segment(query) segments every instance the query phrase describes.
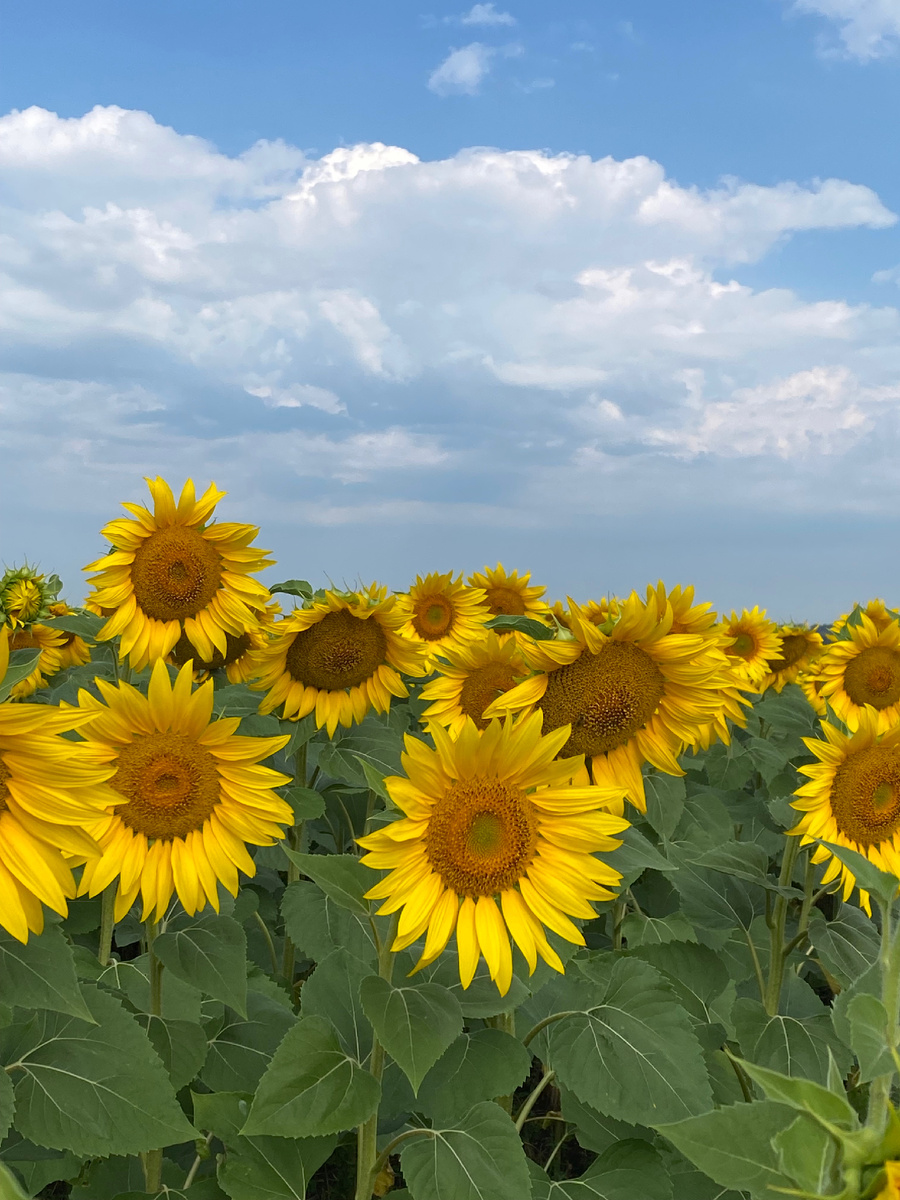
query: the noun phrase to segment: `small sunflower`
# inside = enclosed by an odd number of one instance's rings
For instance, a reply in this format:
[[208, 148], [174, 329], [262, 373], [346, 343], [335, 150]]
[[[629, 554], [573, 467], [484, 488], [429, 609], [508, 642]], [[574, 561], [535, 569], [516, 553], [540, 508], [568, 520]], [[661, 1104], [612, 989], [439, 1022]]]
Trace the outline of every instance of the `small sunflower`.
[[408, 620], [401, 630], [403, 636], [422, 644], [432, 655], [444, 652], [445, 648], [461, 645], [484, 636], [484, 625], [491, 615], [482, 590], [464, 585], [461, 576], [454, 580], [452, 571], [445, 574], [431, 573], [424, 577], [418, 576], [406, 595], [397, 595], [397, 608]]
[[667, 774], [684, 775], [676, 757], [697, 738], [698, 729], [714, 720], [721, 706], [720, 691], [734, 682], [716, 636], [669, 633], [674, 616], [671, 604], [652, 590], [646, 603], [634, 592], [620, 604], [620, 618], [608, 636], [583, 617], [579, 606], [570, 600], [572, 641], [539, 641], [522, 650], [526, 660], [540, 672], [495, 700], [484, 713], [489, 717], [508, 712], [541, 710], [546, 732], [570, 725], [571, 731], [561, 749], [561, 755], [587, 755], [595, 783], [624, 786], [632, 803], [644, 812], [646, 804], [641, 768], [644, 760]]
[[121, 634], [119, 653], [136, 670], [167, 656], [184, 634], [205, 662], [228, 652], [227, 634], [238, 638], [259, 624], [253, 611], [268, 601], [268, 590], [249, 575], [273, 564], [266, 551], [249, 546], [259, 531], [255, 526], [232, 523], [206, 523], [223, 495], [213, 483], [197, 501], [192, 480], [185, 482], [177, 506], [168, 484], [160, 478], [146, 480], [154, 502], [154, 513], [137, 504], [122, 504], [136, 519], [121, 518], [107, 524], [101, 533], [114, 545], [111, 553], [84, 568], [95, 573], [90, 606], [94, 611], [115, 610], [96, 637], [105, 641]]
[[27, 627], [20, 626], [11, 634], [9, 647], [11, 651], [26, 649], [39, 649], [40, 653], [36, 665], [30, 674], [13, 685], [10, 695], [13, 700], [23, 700], [39, 689], [47, 686], [47, 677], [56, 674], [63, 666], [63, 652], [67, 636], [61, 631], [37, 623]]
[[352, 593], [325, 592], [323, 599], [296, 610], [274, 626], [275, 637], [253, 657], [256, 680], [249, 686], [267, 693], [260, 703], [260, 713], [269, 713], [282, 704], [284, 718], [297, 720], [314, 711], [318, 728], [325, 726], [331, 737], [339, 724], [347, 727], [362, 720], [370, 708], [387, 713], [392, 697], [404, 698], [409, 693], [400, 673], [419, 677], [426, 673], [426, 653], [422, 645], [404, 638], [400, 632], [408, 618], [396, 608], [395, 597], [373, 584], [368, 590]]
[[[98, 847], [83, 827], [93, 824], [113, 799], [107, 783], [113, 772], [92, 750], [59, 735], [81, 728], [89, 718], [74, 710], [62, 711], [49, 706], [2, 703], [0, 707], [0, 925], [19, 941], [26, 942], [30, 932], [41, 934], [44, 923], [42, 903], [66, 917], [68, 900], [76, 896], [76, 885], [64, 855], [80, 860], [98, 855]], [[0, 628], [0, 681], [6, 674], [9, 652], [8, 632]]]
[[78, 894], [97, 895], [118, 877], [115, 918], [121, 920], [141, 893], [144, 918], [161, 919], [175, 891], [189, 915], [209, 904], [218, 912], [218, 881], [236, 896], [239, 869], [252, 878], [256, 869], [244, 843], [268, 847], [285, 835], [281, 826], [293, 824], [292, 809], [271, 790], [290, 781], [290, 777], [259, 764], [286, 744], [288, 736], [265, 738], [238, 735], [239, 717], [212, 721], [213, 685], [210, 680], [192, 692], [191, 663], [181, 668], [173, 685], [163, 660], [154, 663], [147, 697], [126, 682], [115, 686], [97, 678], [102, 701], [81, 689], [78, 706], [92, 721], [81, 731], [89, 748], [114, 766], [111, 782], [117, 803], [90, 829], [103, 854], [85, 865]]
[[723, 644], [726, 653], [741, 676], [752, 684], [759, 684], [771, 672], [770, 661], [778, 658], [782, 652], [782, 636], [776, 632], [775, 622], [767, 619], [766, 612], [755, 605], [752, 611], [744, 608], [740, 616], [733, 610], [730, 618], [724, 619], [718, 627], [724, 639]]
[[488, 631], [485, 639], [452, 649], [444, 649], [436, 666], [438, 677], [425, 685], [420, 694], [421, 700], [432, 702], [422, 715], [422, 721], [427, 725], [434, 722], [448, 729], [452, 737], [458, 736], [469, 717], [478, 728], [483, 729], [489, 724], [483, 713], [488, 704], [526, 678], [530, 673], [515, 639], [498, 637], [494, 631]]
[[435, 750], [407, 734], [402, 762], [407, 777], [388, 777], [384, 784], [405, 817], [358, 841], [368, 851], [361, 862], [391, 872], [365, 894], [384, 901], [380, 914], [402, 910], [392, 951], [402, 950], [425, 935], [425, 945], [415, 971], [439, 958], [455, 929], [462, 987], [469, 987], [482, 954], [501, 995], [506, 995], [512, 980], [511, 934], [533, 973], [539, 955], [556, 971], [564, 968], [546, 938], [544, 927], [581, 946], [585, 939], [570, 917], [591, 918], [597, 915], [589, 901], [611, 899], [622, 875], [594, 853], [614, 851], [628, 822], [602, 808], [622, 801], [623, 788], [591, 786], [582, 762], [555, 758], [570, 733], [565, 727], [542, 737], [539, 713], [515, 722], [494, 720], [482, 731], [469, 719], [455, 741], [441, 726], [432, 726]]
[[880, 631], [868, 616], [863, 614], [860, 625], [847, 625], [848, 639], [830, 643], [816, 660], [816, 675], [822, 682], [819, 692], [821, 699], [829, 703], [838, 717], [853, 729], [864, 705], [871, 705], [878, 713], [881, 730], [900, 722], [900, 621], [894, 620]]
[[[862, 612], [870, 619], [879, 631], [888, 627], [892, 621], [900, 618], [900, 612], [888, 609], [884, 601], [879, 598], [874, 598], [868, 602], [863, 609], [857, 602], [851, 612], [842, 614], [831, 626], [830, 631], [832, 641], [840, 636], [855, 613]], [[857, 623], [858, 617], [853, 623]]]
[[822, 637], [817, 631], [801, 624], [785, 624], [776, 627], [776, 633], [781, 639], [781, 648], [777, 655], [767, 660], [767, 670], [758, 683], [760, 693], [771, 687], [779, 694], [787, 683], [795, 682], [800, 672], [806, 670], [821, 652], [824, 644]]
[[[58, 650], [62, 669], [84, 665], [90, 662], [91, 657], [89, 645], [79, 635], [59, 629], [55, 630], [62, 635], [63, 641]], [[74, 612], [65, 601], [50, 604], [49, 609], [51, 616], [60, 617]]]
[[[792, 806], [805, 815], [789, 833], [801, 836], [801, 847], [819, 840], [847, 847], [861, 853], [882, 871], [900, 876], [900, 725], [880, 734], [879, 713], [869, 705], [860, 710], [857, 729], [848, 734], [828, 722], [820, 723], [824, 739], [808, 738], [801, 739], [820, 762], [797, 768], [811, 779], [796, 790]], [[821, 880], [825, 885], [840, 877], [843, 900], [849, 899], [857, 879], [825, 846], [819, 846], [811, 856], [814, 863], [830, 862]], [[868, 893], [860, 889], [861, 904], [867, 912], [871, 912]]]
[[517, 570], [508, 574], [499, 561], [495, 569], [485, 567], [483, 572], [475, 572], [467, 578], [470, 587], [483, 589], [491, 615], [521, 615], [548, 622], [550, 617], [550, 606], [540, 598], [546, 591], [545, 587], [529, 586], [530, 573], [526, 573], [520, 577]]
[[27, 625], [50, 615], [50, 605], [60, 590], [61, 582], [54, 574], [48, 581], [45, 576], [27, 565], [20, 568], [8, 568], [0, 578], [0, 622], [14, 629], [21, 625]]

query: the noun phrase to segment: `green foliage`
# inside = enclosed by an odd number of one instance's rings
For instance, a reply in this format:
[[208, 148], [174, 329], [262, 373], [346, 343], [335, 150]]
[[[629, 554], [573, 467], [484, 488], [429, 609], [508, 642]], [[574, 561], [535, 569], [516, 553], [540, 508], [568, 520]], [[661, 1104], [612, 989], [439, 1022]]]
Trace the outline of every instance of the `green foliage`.
[[429, 1070], [462, 1032], [463, 1018], [459, 1003], [450, 992], [436, 984], [422, 983], [397, 987], [376, 975], [370, 975], [362, 980], [359, 990], [362, 1006], [376, 1034], [387, 1051], [408, 1077], [415, 1093]]
[[442, 1194], [457, 1200], [520, 1200], [530, 1194], [528, 1165], [519, 1139], [508, 1115], [495, 1102], [483, 1101], [476, 1104], [461, 1118], [435, 1127], [406, 1142], [401, 1151], [401, 1162], [404, 1176], [413, 1200], [429, 1200]]
[[158, 935], [153, 949], [168, 971], [178, 979], [219, 1000], [246, 1016], [246, 936], [241, 926], [230, 917], [204, 914], [187, 921], [172, 931]]

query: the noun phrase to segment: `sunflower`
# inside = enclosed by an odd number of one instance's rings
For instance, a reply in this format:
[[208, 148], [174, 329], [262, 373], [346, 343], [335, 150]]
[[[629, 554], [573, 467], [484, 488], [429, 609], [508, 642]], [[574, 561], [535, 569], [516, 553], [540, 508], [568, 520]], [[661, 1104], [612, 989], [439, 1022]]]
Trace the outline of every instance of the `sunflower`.
[[723, 620], [718, 627], [723, 639], [723, 646], [738, 674], [751, 684], [759, 684], [766, 675], [770, 674], [770, 661], [778, 658], [782, 651], [782, 636], [776, 632], [776, 622], [766, 619], [766, 611], [754, 606], [753, 610], [743, 609], [740, 616], [733, 610], [730, 617]]
[[787, 683], [795, 682], [800, 672], [806, 670], [821, 652], [824, 644], [822, 637], [817, 631], [805, 625], [795, 624], [784, 624], [776, 628], [776, 633], [781, 639], [781, 649], [777, 654], [767, 660], [767, 670], [760, 680], [758, 686], [761, 693], [771, 686], [779, 694]]
[[517, 569], [509, 575], [499, 561], [495, 569], [485, 567], [483, 572], [475, 572], [467, 578], [471, 587], [483, 589], [491, 615], [521, 615], [549, 622], [550, 606], [539, 598], [547, 591], [545, 587], [529, 586], [530, 572], [519, 577]]
[[[59, 736], [83, 726], [88, 718], [75, 710], [63, 711], [43, 705], [15, 705], [0, 703], [0, 925], [19, 941], [26, 942], [30, 931], [40, 935], [44, 924], [42, 902], [62, 916], [67, 916], [67, 901], [76, 896], [76, 885], [64, 855], [81, 860], [98, 854], [98, 848], [85, 829], [103, 813], [113, 797], [106, 782], [114, 772], [87, 747]], [[6, 675], [9, 655], [8, 630], [0, 628], [0, 681]]]
[[674, 615], [670, 602], [652, 591], [646, 603], [634, 592], [620, 604], [620, 616], [612, 632], [607, 636], [583, 617], [579, 606], [570, 600], [572, 641], [539, 641], [522, 650], [526, 660], [540, 672], [495, 700], [484, 713], [489, 717], [507, 712], [541, 710], [546, 732], [570, 725], [572, 731], [561, 747], [562, 755], [588, 755], [595, 783], [626, 786], [629, 799], [643, 812], [646, 806], [641, 767], [644, 760], [667, 774], [684, 775], [676, 757], [697, 737], [698, 728], [714, 720], [720, 707], [719, 690], [734, 683], [716, 636], [669, 634]]
[[477, 728], [484, 729], [488, 723], [483, 714], [485, 707], [501, 694], [515, 686], [531, 673], [522, 658], [517, 641], [511, 638], [500, 639], [494, 631], [488, 631], [485, 639], [452, 649], [444, 649], [436, 666], [438, 677], [425, 685], [420, 694], [420, 700], [433, 702], [422, 714], [421, 720], [427, 725], [434, 722], [448, 729], [452, 737], [458, 736], [469, 717], [473, 720]]
[[255, 526], [231, 523], [206, 524], [223, 493], [212, 484], [198, 501], [190, 478], [184, 485], [177, 506], [168, 484], [160, 478], [146, 480], [154, 503], [154, 513], [137, 504], [122, 504], [136, 519], [121, 518], [107, 524], [101, 533], [114, 545], [111, 553], [84, 568], [95, 573], [90, 606], [95, 610], [116, 610], [97, 635], [98, 642], [121, 635], [119, 654], [136, 670], [168, 655], [184, 633], [204, 661], [228, 652], [227, 633], [237, 638], [258, 625], [253, 610], [268, 601], [268, 590], [249, 575], [272, 564], [265, 551], [249, 546], [259, 529]]
[[5, 623], [13, 629], [47, 617], [50, 611], [49, 606], [61, 588], [61, 581], [54, 574], [48, 581], [45, 576], [27, 565], [20, 568], [8, 568], [0, 578], [0, 623]]
[[236, 896], [239, 870], [252, 877], [256, 869], [244, 843], [267, 847], [285, 835], [280, 826], [293, 824], [292, 809], [271, 790], [290, 781], [290, 777], [259, 764], [287, 743], [288, 736], [265, 738], [237, 735], [240, 717], [212, 721], [213, 683], [208, 681], [192, 692], [192, 664], [185, 664], [172, 684], [163, 660], [154, 663], [147, 697], [126, 682], [113, 686], [99, 677], [96, 681], [102, 700], [81, 689], [78, 707], [93, 719], [83, 731], [88, 746], [115, 767], [111, 783], [115, 803], [91, 830], [103, 854], [85, 865], [78, 893], [95, 896], [119, 876], [114, 916], [120, 921], [141, 892], [144, 918], [161, 919], [174, 892], [190, 915], [208, 903], [218, 912], [218, 881]]
[[169, 661], [179, 667], [193, 660], [195, 682], [205, 681], [215, 671], [224, 669], [229, 683], [247, 683], [254, 677], [254, 654], [265, 647], [274, 628], [274, 618], [281, 610], [280, 604], [272, 599], [262, 610], [255, 610], [259, 623], [257, 627], [240, 635], [226, 634], [227, 651], [224, 655], [217, 650], [209, 661], [199, 661], [197, 652], [184, 633], [169, 655]]
[[881, 730], [900, 722], [900, 621], [894, 620], [880, 632], [870, 617], [863, 614], [860, 625], [849, 625], [845, 628], [850, 638], [830, 643], [816, 661], [816, 675], [822, 682], [819, 692], [821, 699], [829, 703], [838, 717], [853, 729], [864, 705], [870, 705], [878, 712]]
[[396, 609], [395, 596], [386, 596], [386, 589], [373, 584], [369, 589], [352, 593], [324, 592], [324, 598], [293, 612], [275, 626], [275, 637], [253, 657], [256, 679], [250, 687], [267, 692], [258, 710], [266, 714], [283, 704], [283, 718], [297, 720], [314, 711], [318, 728], [324, 726], [332, 737], [338, 724], [348, 727], [362, 719], [370, 708], [387, 713], [392, 696], [403, 698], [409, 694], [400, 672], [418, 677], [427, 673], [424, 646], [404, 638], [400, 632], [408, 618]]
[[[607, 597], [599, 601], [589, 600], [580, 606], [583, 617], [596, 626], [603, 626], [610, 620], [615, 621], [619, 616], [618, 601], [613, 597]], [[569, 630], [570, 626], [570, 618], [568, 610], [562, 601], [557, 600], [550, 608], [550, 614], [562, 628]]]
[[563, 971], [562, 962], [547, 941], [544, 926], [579, 946], [585, 940], [570, 916], [589, 919], [597, 915], [589, 901], [611, 899], [622, 875], [593, 853], [613, 851], [629, 822], [601, 808], [622, 801], [623, 788], [590, 786], [582, 761], [555, 758], [570, 734], [567, 726], [542, 737], [539, 713], [515, 722], [493, 720], [481, 731], [468, 719], [456, 741], [440, 726], [432, 726], [435, 750], [407, 734], [402, 762], [406, 775], [384, 780], [392, 799], [406, 816], [359, 840], [368, 853], [360, 860], [371, 868], [388, 868], [390, 873], [366, 893], [367, 898], [385, 900], [378, 913], [402, 910], [392, 950], [400, 951], [425, 935], [425, 943], [415, 971], [430, 964], [441, 954], [455, 929], [461, 984], [468, 988], [482, 953], [500, 993], [506, 995], [512, 979], [511, 935], [533, 973], [539, 954], [554, 970]]
[[36, 665], [29, 675], [15, 683], [11, 690], [11, 699], [22, 700], [33, 694], [36, 690], [47, 686], [47, 677], [57, 673], [63, 666], [63, 653], [66, 637], [63, 632], [38, 623], [27, 627], [20, 626], [11, 634], [9, 647], [10, 651], [26, 649], [39, 649], [40, 653]]
[[[56, 631], [62, 635], [63, 640], [58, 649], [62, 669], [88, 664], [91, 658], [89, 645], [78, 635], [57, 628]], [[71, 614], [73, 611], [66, 602], [62, 601], [49, 605], [50, 614], [54, 617], [59, 617]]]
[[672, 608], [673, 618], [669, 633], [674, 634], [705, 634], [716, 625], [717, 613], [713, 610], [711, 602], [705, 602], [694, 606], [694, 587], [690, 584], [686, 589], [676, 584], [668, 594], [661, 579], [655, 589], [649, 584], [647, 588], [648, 603], [655, 592], [659, 609], [663, 609], [667, 599]]
[[[811, 778], [794, 792], [793, 807], [804, 814], [800, 823], [788, 832], [801, 836], [801, 847], [820, 840], [857, 850], [884, 872], [900, 876], [900, 725], [881, 733], [878, 711], [869, 705], [859, 710], [857, 730], [847, 734], [828, 722], [820, 723], [825, 739], [802, 738], [819, 762], [798, 767], [799, 772]], [[828, 884], [840, 877], [843, 899], [847, 901], [856, 885], [856, 877], [827, 847], [819, 845], [811, 857], [815, 864], [831, 860], [821, 881]], [[860, 889], [861, 905], [871, 912], [868, 893]]]
[[838, 638], [855, 612], [860, 611], [866, 615], [875, 625], [879, 631], [888, 627], [892, 621], [900, 618], [900, 611], [887, 609], [885, 602], [879, 598], [874, 598], [868, 602], [863, 609], [857, 602], [851, 612], [842, 614], [831, 626], [830, 631], [832, 640]]
[[457, 647], [485, 635], [484, 625], [491, 615], [483, 589], [464, 586], [461, 576], [454, 580], [451, 571], [445, 574], [431, 573], [424, 577], [418, 576], [407, 594], [397, 596], [397, 608], [408, 620], [401, 630], [403, 636], [423, 645], [431, 655], [444, 652], [446, 647]]

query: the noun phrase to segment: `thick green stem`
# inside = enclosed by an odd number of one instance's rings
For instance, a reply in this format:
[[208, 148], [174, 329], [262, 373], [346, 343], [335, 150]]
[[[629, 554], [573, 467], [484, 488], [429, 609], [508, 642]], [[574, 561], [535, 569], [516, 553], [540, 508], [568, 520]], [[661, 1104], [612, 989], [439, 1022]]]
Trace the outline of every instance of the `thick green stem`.
[[[355, 1200], [371, 1200], [374, 1184], [379, 1170], [377, 1148], [378, 1108], [371, 1117], [357, 1128], [357, 1175]], [[395, 956], [390, 949], [395, 937], [399, 914], [394, 914], [389, 932], [379, 947], [379, 975], [389, 983], [392, 977]], [[370, 1072], [380, 1084], [385, 1064], [385, 1051], [377, 1036], [373, 1031], [373, 1041], [369, 1067]]]
[[[162, 987], [163, 965], [156, 955], [154, 947], [158, 931], [158, 923], [152, 919], [145, 922], [146, 940], [149, 957], [149, 973], [150, 995], [149, 1011], [152, 1016], [160, 1017], [162, 1010]], [[148, 1194], [156, 1195], [161, 1190], [161, 1181], [163, 1150], [159, 1148], [148, 1152], [142, 1156], [145, 1179], [145, 1189]]]
[[101, 898], [101, 921], [98, 950], [98, 959], [101, 966], [106, 967], [110, 960], [115, 921], [114, 916], [115, 903], [118, 886], [118, 881], [113, 881], [103, 892]]
[[[891, 916], [891, 903], [881, 905], [882, 928], [879, 961], [882, 978], [882, 1002], [887, 1016], [886, 1029], [888, 1047], [895, 1053], [898, 1040], [898, 1022], [900, 1003], [900, 979], [898, 975], [898, 947], [895, 943], [897, 931], [893, 927]], [[867, 1125], [879, 1131], [886, 1127], [888, 1116], [888, 1106], [894, 1073], [890, 1072], [875, 1078], [870, 1085]]]
[[623, 946], [622, 924], [627, 912], [627, 905], [625, 899], [620, 897], [615, 902], [613, 909], [613, 932], [612, 941], [614, 950], [621, 950]]
[[[779, 893], [774, 901], [772, 922], [770, 930], [770, 954], [769, 973], [764, 1000], [766, 1011], [771, 1017], [777, 1014], [780, 1000], [786, 958], [785, 931], [788, 907], [788, 898]], [[783, 888], [789, 887], [793, 876], [793, 871], [800, 846], [800, 839], [796, 836], [788, 836], [784, 852], [778, 884]]]
[[[511, 1009], [495, 1016], [490, 1022], [493, 1027], [511, 1035], [515, 1038], [515, 1010]], [[496, 1102], [507, 1112], [511, 1114], [512, 1108], [513, 1094], [496, 1097]]]
[[521, 1108], [516, 1118], [516, 1129], [520, 1132], [539, 1097], [547, 1086], [555, 1079], [555, 1071], [545, 1068], [542, 1078], [523, 1103]]
[[[288, 987], [292, 989], [295, 963], [295, 946], [285, 931], [282, 961], [282, 975]], [[307, 742], [297, 750], [295, 761], [294, 783], [301, 787], [307, 787]], [[299, 851], [302, 838], [303, 822], [301, 821], [288, 831], [286, 840], [291, 849]], [[300, 874], [299, 868], [289, 860], [287, 872], [287, 885], [298, 881]]]

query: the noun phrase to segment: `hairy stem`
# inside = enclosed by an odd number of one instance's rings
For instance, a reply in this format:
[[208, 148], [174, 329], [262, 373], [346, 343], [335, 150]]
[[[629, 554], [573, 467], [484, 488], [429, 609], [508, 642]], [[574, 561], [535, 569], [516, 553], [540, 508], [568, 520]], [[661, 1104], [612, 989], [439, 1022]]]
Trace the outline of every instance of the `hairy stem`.
[[[285, 930], [282, 961], [282, 975], [289, 989], [292, 988], [295, 962], [295, 946]], [[295, 760], [294, 783], [301, 787], [307, 787], [307, 743], [305, 743], [297, 750]], [[291, 849], [299, 850], [301, 842], [303, 825], [302, 821], [287, 832], [287, 841]], [[289, 859], [287, 874], [287, 886], [299, 880], [299, 868]]]
[[[772, 925], [770, 931], [770, 953], [769, 974], [763, 1003], [769, 1016], [777, 1015], [781, 995], [786, 957], [785, 930], [788, 907], [788, 898], [779, 893], [774, 901]], [[799, 836], [788, 836], [783, 856], [779, 879], [780, 886], [786, 888], [790, 886], [794, 867], [800, 846]]]
[[114, 916], [115, 903], [118, 886], [118, 881], [113, 881], [103, 892], [101, 898], [101, 922], [99, 935], [98, 960], [101, 966], [105, 967], [110, 960], [115, 921]]
[[555, 1071], [545, 1068], [542, 1078], [523, 1103], [516, 1118], [516, 1128], [520, 1133], [536, 1102], [545, 1089], [555, 1079]]
[[[155, 942], [159, 932], [158, 923], [151, 918], [144, 923], [149, 960], [149, 973], [150, 995], [149, 1011], [152, 1016], [160, 1017], [162, 1010], [162, 987], [163, 965], [155, 953]], [[145, 1189], [148, 1194], [156, 1195], [160, 1191], [162, 1167], [163, 1149], [153, 1149], [142, 1156], [145, 1179]]]
[[[357, 1130], [357, 1172], [355, 1200], [371, 1200], [375, 1180], [380, 1169], [377, 1148], [378, 1108]], [[389, 982], [392, 976], [395, 957], [391, 950], [400, 914], [395, 912], [392, 917], [390, 929], [379, 949], [379, 976]], [[369, 1071], [380, 1084], [385, 1064], [385, 1049], [373, 1030], [373, 1040]]]

